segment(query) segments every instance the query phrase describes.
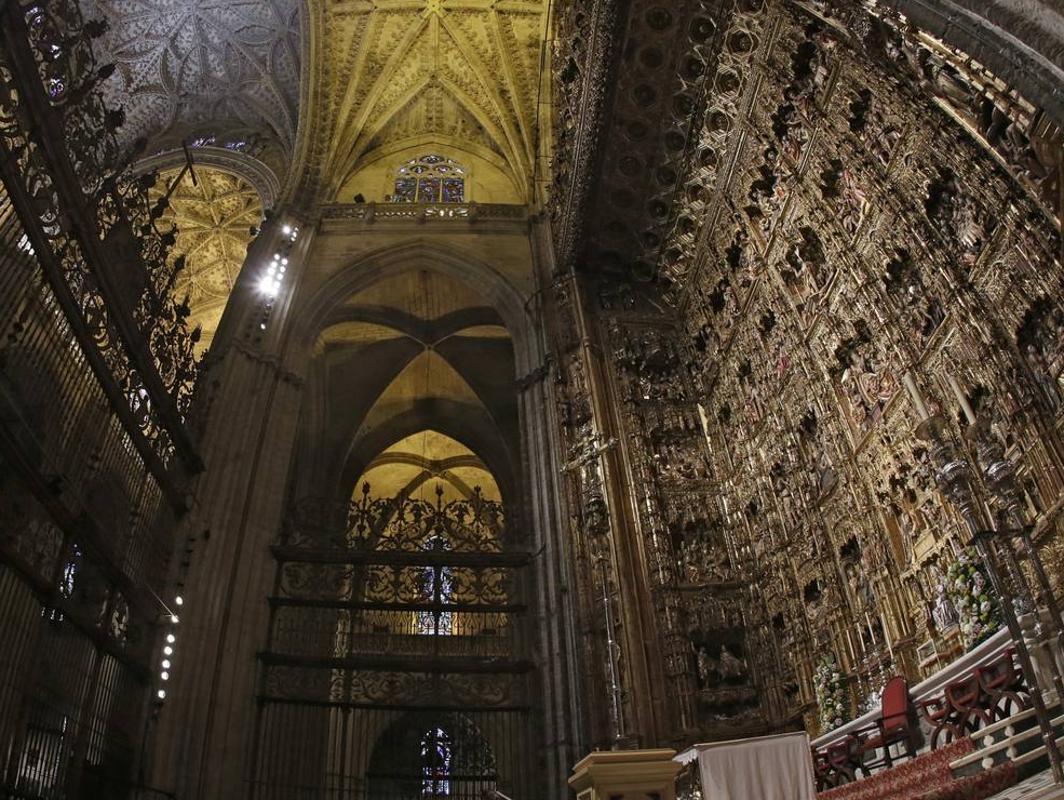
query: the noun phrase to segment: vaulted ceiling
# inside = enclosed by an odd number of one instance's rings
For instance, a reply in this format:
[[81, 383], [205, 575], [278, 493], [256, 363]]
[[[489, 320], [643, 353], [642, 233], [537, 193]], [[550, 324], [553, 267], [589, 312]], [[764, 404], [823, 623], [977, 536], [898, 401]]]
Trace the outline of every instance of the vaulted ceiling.
[[488, 149], [503, 159], [516, 185], [526, 190], [530, 182], [536, 138], [540, 60], [547, 4], [546, 0], [342, 0], [324, 7], [325, 14], [319, 95], [307, 127], [313, 140], [309, 160], [310, 180], [333, 192], [377, 149], [428, 136], [441, 144]]
[[470, 498], [477, 489], [488, 500], [501, 501], [498, 486], [482, 460], [467, 447], [450, 437], [430, 429], [407, 437], [393, 444], [373, 459], [355, 485], [355, 497], [360, 496], [363, 485], [368, 484], [372, 496], [388, 498], [407, 496], [431, 499], [437, 491], [442, 491], [445, 502], [455, 499]]
[[178, 232], [173, 255], [184, 255], [187, 263], [175, 282], [176, 297], [189, 299], [191, 325], [200, 325], [204, 333], [201, 342], [204, 347], [209, 345], [245, 257], [248, 244], [252, 238], [251, 229], [261, 223], [263, 210], [261, 201], [255, 189], [241, 177], [216, 169], [197, 167], [194, 174], [187, 173], [173, 186], [180, 176], [177, 169], [162, 172], [154, 190], [158, 196], [172, 186], [168, 209], [160, 224], [176, 223]]
[[354, 295], [335, 311], [320, 335], [309, 382], [313, 411], [307, 419], [308, 456], [324, 481], [340, 479], [340, 491], [347, 492], [369, 479], [376, 495], [393, 493], [414, 481], [411, 491], [433, 476], [448, 484], [447, 491], [460, 494], [480, 484], [491, 496], [512, 487], [512, 456], [519, 449], [512, 342], [497, 313], [475, 289], [436, 271], [420, 270], [393, 275]]
[[266, 161], [282, 176], [291, 158], [297, 130], [300, 80], [300, 0], [82, 0], [85, 16], [105, 19], [109, 26], [101, 45], [101, 60], [116, 64], [116, 71], [103, 87], [108, 105], [123, 108], [127, 118], [120, 134], [127, 143], [140, 136], [147, 140], [147, 154], [178, 147], [183, 140], [249, 153]]

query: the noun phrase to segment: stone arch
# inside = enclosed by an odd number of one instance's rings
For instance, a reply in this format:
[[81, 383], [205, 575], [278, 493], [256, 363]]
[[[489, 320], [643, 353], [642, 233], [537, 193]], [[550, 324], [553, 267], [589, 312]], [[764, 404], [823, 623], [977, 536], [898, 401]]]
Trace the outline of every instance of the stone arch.
[[[190, 150], [193, 166], [209, 167], [246, 180], [258, 193], [264, 209], [272, 208], [277, 203], [281, 189], [280, 182], [272, 169], [254, 156], [222, 147], [202, 146]], [[182, 167], [186, 163], [184, 149], [172, 149], [155, 154], [139, 160], [134, 166], [134, 173], [141, 174], [155, 171], [159, 172]]]
[[357, 488], [354, 483], [374, 458], [393, 444], [411, 435], [430, 429], [446, 435], [467, 447], [482, 460], [497, 482], [505, 504], [507, 499], [515, 499], [517, 489], [513, 467], [514, 460], [501, 434], [488, 431], [482, 421], [475, 418], [467, 408], [440, 400], [431, 400], [416, 405], [409, 411], [393, 418], [353, 444], [343, 469], [339, 490], [340, 497], [350, 497], [353, 490]]
[[535, 349], [534, 330], [531, 317], [526, 308], [526, 299], [506, 276], [492, 265], [447, 243], [423, 235], [361, 254], [339, 270], [293, 309], [291, 316], [296, 322], [291, 334], [289, 355], [311, 352], [315, 338], [327, 325], [342, 302], [379, 281], [416, 270], [435, 271], [478, 289], [485, 299], [498, 313], [514, 344], [515, 368], [518, 375], [530, 370]]

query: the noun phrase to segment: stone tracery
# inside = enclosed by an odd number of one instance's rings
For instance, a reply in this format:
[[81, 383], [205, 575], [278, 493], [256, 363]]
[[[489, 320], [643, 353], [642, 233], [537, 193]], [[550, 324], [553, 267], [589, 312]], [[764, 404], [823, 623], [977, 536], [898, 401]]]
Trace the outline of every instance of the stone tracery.
[[148, 156], [161, 149], [172, 149], [185, 140], [216, 144], [257, 155], [282, 174], [295, 145], [301, 49], [298, 4], [287, 0], [256, 0], [237, 4], [215, 0], [174, 1], [163, 0], [85, 0], [86, 14], [103, 17], [109, 23], [105, 52], [118, 68], [104, 90], [112, 105], [125, 107], [127, 121], [122, 132], [127, 146], [138, 136], [148, 139]]

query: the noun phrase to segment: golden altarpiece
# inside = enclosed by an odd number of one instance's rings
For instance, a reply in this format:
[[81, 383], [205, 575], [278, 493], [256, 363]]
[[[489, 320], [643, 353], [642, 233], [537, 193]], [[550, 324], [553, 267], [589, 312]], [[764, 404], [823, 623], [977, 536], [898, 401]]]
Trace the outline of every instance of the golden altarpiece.
[[[885, 8], [745, 1], [722, 17], [698, 18], [679, 32], [671, 10], [643, 6], [627, 21], [631, 57], [611, 69], [618, 84], [594, 197], [583, 207], [594, 232], [572, 258], [611, 279], [558, 278], [552, 290], [559, 413], [572, 466], [569, 490], [586, 614], [613, 605], [603, 644], [588, 643], [584, 663], [607, 666], [586, 677], [615, 699], [598, 737], [675, 743], [761, 732], [800, 721], [813, 735], [822, 729], [814, 673], [826, 659], [844, 677], [847, 717], [873, 706], [886, 677], [900, 672], [915, 680], [934, 672], [968, 648], [946, 589], [947, 572], [969, 541], [968, 529], [936, 483], [930, 444], [916, 430], [927, 415], [942, 414], [953, 438], [964, 443], [976, 420], [1017, 469], [1023, 518], [1054, 581], [1061, 577], [1061, 342], [1060, 128], [983, 66]], [[649, 84], [665, 52], [681, 41], [695, 60], [701, 44], [716, 57], [715, 74], [678, 74], [671, 85]], [[581, 34], [569, 62], [593, 70], [592, 25], [608, 23], [575, 14], [566, 23]], [[576, 119], [589, 95], [580, 81], [561, 83], [559, 119]], [[697, 108], [697, 133], [688, 139], [674, 131]], [[571, 248], [564, 216], [556, 220], [559, 254]], [[674, 206], [655, 198], [676, 186]], [[624, 604], [634, 593], [643, 598], [637, 611]], [[648, 214], [658, 227], [635, 228]], [[578, 162], [578, 141], [564, 155]]]

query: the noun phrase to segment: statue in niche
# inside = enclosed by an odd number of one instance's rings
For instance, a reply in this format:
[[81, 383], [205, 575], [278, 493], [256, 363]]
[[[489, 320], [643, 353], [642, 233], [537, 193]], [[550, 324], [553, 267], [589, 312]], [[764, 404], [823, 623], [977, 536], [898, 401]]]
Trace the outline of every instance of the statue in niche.
[[880, 370], [878, 384], [878, 390], [875, 399], [882, 411], [898, 390], [899, 384], [894, 372], [890, 369], [885, 367]]
[[746, 674], [747, 668], [745, 661], [732, 654], [725, 645], [722, 645], [719, 660], [719, 671], [723, 680], [736, 679], [741, 679]]
[[863, 593], [861, 583], [861, 579], [858, 573], [857, 565], [854, 563], [848, 563], [845, 568], [847, 584], [851, 601], [856, 609], [863, 606]]
[[701, 688], [706, 688], [712, 685], [712, 678], [714, 674], [719, 672], [719, 665], [717, 661], [711, 657], [705, 647], [698, 647], [692, 642], [692, 646], [696, 653], [698, 674]]
[[[1054, 411], [1060, 407], [1061, 397], [1056, 377], [1064, 363], [1064, 315], [1048, 299], [1044, 298], [1034, 302], [1027, 310], [1016, 332], [1016, 341], [1024, 355], [1042, 404]], [[1023, 382], [1016, 382], [1016, 390], [1022, 390]]]
[[841, 384], [842, 391], [847, 401], [851, 420], [857, 429], [862, 434], [870, 423], [868, 410], [863, 396], [849, 368], [843, 373]]
[[930, 81], [934, 93], [948, 100], [959, 109], [971, 109], [974, 100], [972, 87], [961, 76], [953, 66], [936, 57], [932, 56], [925, 59], [924, 72]]
[[954, 236], [962, 248], [961, 263], [970, 268], [974, 266], [982, 249], [987, 233], [986, 226], [982, 220], [974, 200], [967, 197], [961, 197], [956, 204], [953, 219]]
[[864, 404], [868, 412], [867, 417], [867, 423], [870, 428], [880, 417], [882, 408], [880, 399], [881, 391], [881, 378], [866, 360], [865, 365], [865, 371], [861, 373], [858, 379], [858, 383]]
[[1043, 343], [1043, 347], [1050, 370], [1053, 375], [1059, 374], [1064, 363], [1064, 315], [1057, 311], [1047, 316], [1044, 327], [1045, 331]]
[[908, 559], [912, 559], [915, 547], [915, 543], [923, 533], [926, 523], [921, 510], [915, 506], [916, 496], [912, 489], [906, 489], [903, 498], [901, 508], [895, 507], [896, 516]]
[[1040, 350], [1033, 343], [1027, 345], [1025, 354], [1036, 382], [1042, 394], [1050, 409], [1055, 410], [1059, 408], [1061, 400], [1057, 384], [1053, 378], [1051, 368], [1047, 360]]
[[932, 613], [935, 629], [939, 634], [943, 634], [957, 626], [959, 622], [956, 610], [947, 593], [944, 581], [940, 580], [937, 584], [935, 601]]
[[884, 124], [873, 136], [870, 144], [873, 155], [883, 167], [887, 166], [896, 147], [901, 138], [901, 132], [891, 124]]
[[851, 237], [856, 233], [864, 218], [867, 206], [867, 195], [854, 174], [849, 168], [843, 168], [841, 175], [841, 194], [844, 205], [841, 221], [844, 229]]
[[817, 459], [816, 468], [818, 495], [818, 499], [826, 498], [833, 490], [837, 484], [838, 480], [837, 474], [825, 448], [821, 446]]
[[786, 376], [790, 369], [791, 364], [789, 356], [783, 344], [781, 344], [777, 349], [778, 356], [776, 362], [776, 375], [777, 381], [782, 382]]

